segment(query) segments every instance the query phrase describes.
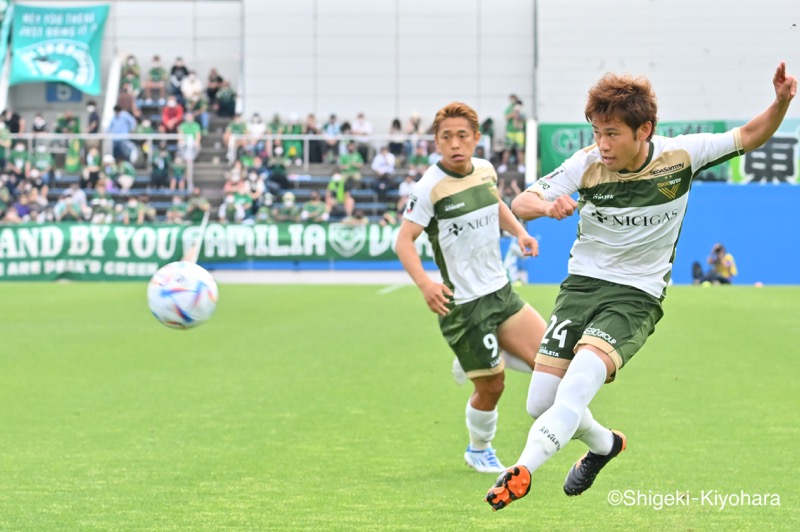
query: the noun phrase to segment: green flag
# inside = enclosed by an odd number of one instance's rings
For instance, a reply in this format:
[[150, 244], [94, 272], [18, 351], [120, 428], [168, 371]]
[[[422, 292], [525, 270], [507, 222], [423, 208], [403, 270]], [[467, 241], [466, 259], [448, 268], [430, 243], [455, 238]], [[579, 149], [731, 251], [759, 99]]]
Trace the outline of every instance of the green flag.
[[99, 95], [101, 91], [100, 57], [104, 26], [109, 10], [109, 5], [93, 5], [72, 8], [38, 7], [16, 4], [13, 11], [11, 85], [50, 81], [59, 81], [70, 85], [88, 94]]

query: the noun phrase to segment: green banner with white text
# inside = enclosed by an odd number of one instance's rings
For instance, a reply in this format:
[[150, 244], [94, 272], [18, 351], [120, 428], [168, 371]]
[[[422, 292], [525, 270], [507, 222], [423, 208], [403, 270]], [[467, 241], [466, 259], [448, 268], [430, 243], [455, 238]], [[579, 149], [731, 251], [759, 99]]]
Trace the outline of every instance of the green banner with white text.
[[96, 4], [79, 7], [37, 7], [21, 4], [14, 4], [13, 15], [12, 40], [11, 44], [12, 58], [10, 85], [39, 82], [56, 81], [66, 83], [87, 94], [99, 95], [101, 91], [101, 74], [100, 61], [104, 27], [110, 6]]
[[[156, 225], [103, 225], [62, 223], [58, 224], [29, 224], [14, 226], [0, 226], [0, 280], [147, 280], [160, 267], [172, 261], [180, 260], [199, 238], [200, 226]], [[290, 224], [244, 225], [211, 223], [204, 233], [198, 262], [211, 268], [224, 268], [226, 263], [281, 261], [359, 261], [397, 260], [394, 247], [399, 226], [373, 224], [362, 226], [351, 226], [337, 223], [319, 224]], [[417, 246], [424, 259], [432, 258], [432, 251], [426, 239], [419, 238]]]

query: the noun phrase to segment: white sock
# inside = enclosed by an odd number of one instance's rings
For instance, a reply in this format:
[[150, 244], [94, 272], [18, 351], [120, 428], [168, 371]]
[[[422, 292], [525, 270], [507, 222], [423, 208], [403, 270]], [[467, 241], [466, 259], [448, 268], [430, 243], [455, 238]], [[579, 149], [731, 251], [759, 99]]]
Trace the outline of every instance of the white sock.
[[508, 352], [508, 351], [503, 350], [501, 351], [505, 364], [506, 368], [525, 373], [532, 374], [532, 369], [528, 363], [524, 360]]
[[[527, 399], [527, 412], [535, 420], [554, 404], [555, 397], [561, 378], [551, 374], [539, 371], [533, 371]], [[590, 450], [596, 454], [605, 455], [611, 452], [613, 444], [612, 432], [595, 421], [590, 410], [587, 407], [581, 417], [578, 428], [572, 439], [578, 439], [588, 445]]]
[[496, 432], [498, 416], [498, 412], [496, 408], [491, 411], [483, 411], [475, 409], [468, 400], [466, 411], [466, 423], [469, 434], [470, 442], [470, 447], [474, 450], [483, 450], [489, 448]]
[[530, 471], [534, 471], [567, 443], [579, 427], [581, 418], [589, 403], [600, 389], [606, 378], [605, 363], [591, 350], [578, 350], [558, 388], [553, 405], [536, 420], [531, 428], [526, 445], [517, 463], [525, 465]]

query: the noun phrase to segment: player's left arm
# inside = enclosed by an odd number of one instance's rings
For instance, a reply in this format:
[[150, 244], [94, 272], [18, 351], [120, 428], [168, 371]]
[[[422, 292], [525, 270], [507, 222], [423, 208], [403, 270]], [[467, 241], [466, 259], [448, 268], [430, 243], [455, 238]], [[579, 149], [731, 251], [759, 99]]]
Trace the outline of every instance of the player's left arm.
[[797, 90], [797, 79], [791, 75], [787, 75], [785, 63], [781, 62], [776, 70], [773, 80], [776, 98], [768, 108], [741, 127], [741, 135], [743, 150], [750, 151], [759, 147], [769, 140], [777, 130], [781, 123]]
[[525, 228], [514, 215], [509, 207], [503, 201], [499, 201], [499, 221], [501, 229], [508, 232], [516, 238], [520, 249], [524, 256], [538, 256], [538, 243], [536, 239], [530, 236]]

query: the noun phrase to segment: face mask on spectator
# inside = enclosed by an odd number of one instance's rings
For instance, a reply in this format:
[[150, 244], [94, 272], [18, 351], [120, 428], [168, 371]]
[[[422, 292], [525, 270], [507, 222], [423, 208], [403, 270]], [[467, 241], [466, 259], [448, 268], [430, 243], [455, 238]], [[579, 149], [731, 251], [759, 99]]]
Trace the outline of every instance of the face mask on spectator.
[[46, 145], [40, 145], [35, 149], [40, 153], [45, 153], [47, 149]]
[[88, 113], [92, 113], [95, 112], [96, 108], [94, 105], [88, 105], [86, 109]]
[[23, 151], [25, 150], [25, 146], [22, 144], [18, 144], [14, 146], [14, 151]]
[[275, 155], [280, 156], [283, 154], [283, 148], [281, 147], [276, 147], [274, 150]]
[[35, 126], [41, 126], [45, 124], [46, 123], [43, 117], [36, 116], [38, 117], [35, 117], [33, 122]]
[[229, 205], [233, 204], [234, 200], [234, 197], [230, 195], [229, 195], [225, 197], [225, 203]]
[[167, 105], [169, 107], [175, 107], [177, 104], [178, 103], [174, 100], [168, 100]]
[[136, 62], [135, 58], [132, 57], [127, 59], [127, 64], [131, 66], [135, 65], [136, 63]]
[[142, 122], [142, 126], [146, 128], [148, 128], [152, 125], [151, 124], [149, 120], [146, 120]]
[[128, 201], [128, 206], [131, 207], [136, 207], [138, 204], [137, 200], [133, 199], [132, 199]]

